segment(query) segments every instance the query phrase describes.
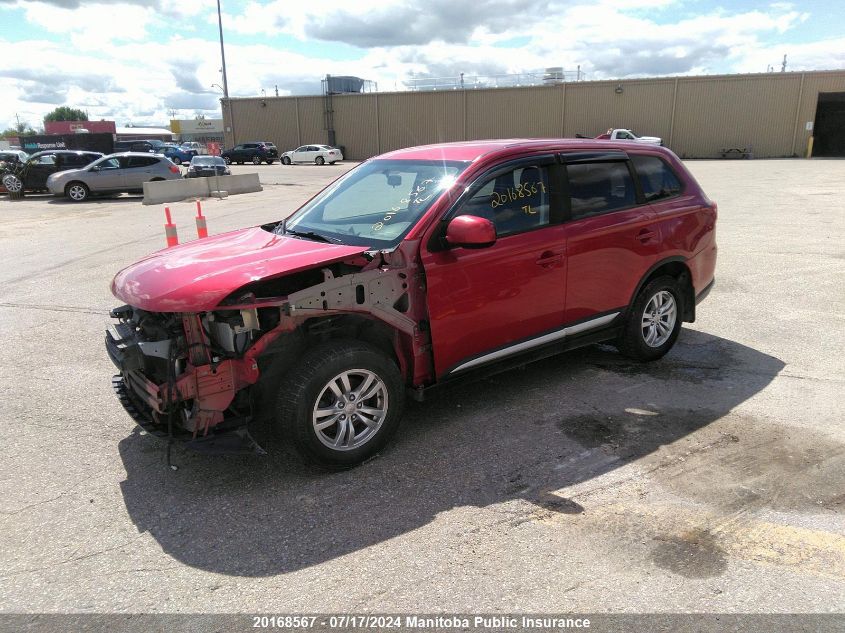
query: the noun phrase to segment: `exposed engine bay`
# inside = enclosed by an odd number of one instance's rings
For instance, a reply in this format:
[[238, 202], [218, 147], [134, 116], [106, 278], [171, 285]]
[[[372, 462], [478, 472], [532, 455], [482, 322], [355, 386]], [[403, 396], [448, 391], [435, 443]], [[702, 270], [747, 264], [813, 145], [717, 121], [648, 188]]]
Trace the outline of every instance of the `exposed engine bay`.
[[[141, 427], [153, 435], [186, 441], [188, 447], [209, 452], [262, 452], [245, 427], [261, 410], [272, 406], [273, 378], [294, 362], [308, 344], [335, 336], [372, 340], [396, 358], [414, 385], [423, 383], [431, 376], [430, 340], [423, 314], [416, 314], [414, 308], [423, 305], [424, 281], [399, 253], [381, 254], [363, 266], [341, 263], [248, 284], [229, 295], [217, 309], [201, 313], [151, 312], [124, 304], [110, 313], [117, 322], [106, 331], [106, 348], [121, 373], [113, 378], [113, 386], [125, 408]], [[419, 358], [411, 368], [403, 358]]]

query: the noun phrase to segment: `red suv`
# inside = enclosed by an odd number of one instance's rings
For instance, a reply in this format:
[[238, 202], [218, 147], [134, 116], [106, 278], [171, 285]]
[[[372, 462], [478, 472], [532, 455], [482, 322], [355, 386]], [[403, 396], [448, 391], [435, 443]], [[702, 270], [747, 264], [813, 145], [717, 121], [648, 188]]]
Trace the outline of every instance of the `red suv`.
[[665, 148], [603, 141], [566, 139], [477, 141], [410, 148], [375, 157], [336, 180], [285, 221], [214, 236], [156, 253], [116, 274], [111, 291], [126, 304], [111, 312], [117, 322], [106, 335], [107, 350], [120, 371], [112, 383], [127, 411], [150, 434], [184, 440], [189, 447], [209, 451], [261, 451], [246, 430], [250, 421], [266, 413], [281, 437], [314, 462], [336, 465], [357, 464], [382, 448], [399, 425], [406, 395], [421, 401], [429, 391], [456, 379], [476, 377], [598, 341], [614, 341], [622, 353], [640, 361], [658, 360], [673, 346], [683, 321], [694, 321], [697, 304], [714, 285], [716, 208], [675, 155]]

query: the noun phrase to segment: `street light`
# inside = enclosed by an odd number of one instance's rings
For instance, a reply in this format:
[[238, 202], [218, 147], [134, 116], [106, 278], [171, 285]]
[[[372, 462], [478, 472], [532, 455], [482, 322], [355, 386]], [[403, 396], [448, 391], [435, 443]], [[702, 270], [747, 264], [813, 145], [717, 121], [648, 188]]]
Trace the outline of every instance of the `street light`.
[[229, 99], [226, 67], [224, 46], [222, 24], [222, 20], [220, 0], [217, 0], [217, 5], [218, 19], [222, 66], [223, 94], [225, 99]]
[[224, 88], [218, 84], [217, 83], [213, 83], [212, 82], [211, 87], [215, 87], [221, 90], [221, 92], [224, 92]]

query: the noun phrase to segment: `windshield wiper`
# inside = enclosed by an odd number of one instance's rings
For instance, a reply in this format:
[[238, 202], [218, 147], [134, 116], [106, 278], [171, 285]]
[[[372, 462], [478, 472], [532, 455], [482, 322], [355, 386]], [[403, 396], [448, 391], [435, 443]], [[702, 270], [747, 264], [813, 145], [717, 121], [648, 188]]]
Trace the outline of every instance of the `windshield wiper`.
[[326, 236], [317, 233], [313, 231], [297, 231], [283, 226], [282, 234], [291, 234], [300, 237], [328, 243], [343, 243], [339, 239]]

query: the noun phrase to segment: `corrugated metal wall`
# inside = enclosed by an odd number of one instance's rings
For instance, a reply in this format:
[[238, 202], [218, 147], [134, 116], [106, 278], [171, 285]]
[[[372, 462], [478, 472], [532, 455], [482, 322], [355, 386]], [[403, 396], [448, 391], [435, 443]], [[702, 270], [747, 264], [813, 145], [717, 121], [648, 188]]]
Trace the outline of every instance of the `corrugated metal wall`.
[[[391, 150], [420, 144], [488, 138], [596, 136], [610, 127], [632, 128], [641, 134], [660, 136], [681, 157], [716, 157], [722, 148], [751, 147], [756, 157], [804, 155], [811, 132], [806, 130], [806, 123], [814, 120], [818, 93], [845, 91], [845, 71], [805, 72], [582, 82], [520, 88], [453, 91], [382, 93], [332, 97], [337, 144], [345, 146], [347, 159], [362, 159]], [[275, 97], [231, 99], [223, 104], [227, 146], [251, 140], [271, 140], [283, 151], [307, 143], [325, 143], [324, 99], [317, 97]]]

